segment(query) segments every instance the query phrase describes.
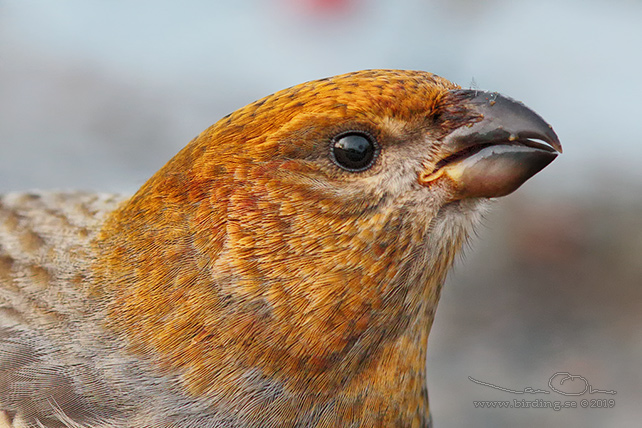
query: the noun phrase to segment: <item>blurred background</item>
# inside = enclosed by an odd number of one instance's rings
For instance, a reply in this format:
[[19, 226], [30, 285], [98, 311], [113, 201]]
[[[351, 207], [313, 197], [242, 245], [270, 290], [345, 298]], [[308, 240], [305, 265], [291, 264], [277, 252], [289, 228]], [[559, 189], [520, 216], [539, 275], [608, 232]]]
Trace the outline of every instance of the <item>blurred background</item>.
[[[498, 201], [465, 255], [457, 264], [446, 285], [430, 339], [427, 373], [435, 427], [639, 427], [642, 416], [642, 153], [640, 130], [642, 87], [642, 0], [439, 1], [419, 0], [297, 0], [192, 1], [0, 0], [0, 192], [34, 189], [78, 189], [131, 193], [197, 134], [224, 115], [270, 93], [304, 81], [367, 68], [421, 69], [434, 72], [467, 87], [495, 90], [523, 101], [553, 125], [564, 145], [564, 154], [514, 194]], [[558, 371], [582, 376], [596, 389], [617, 391], [614, 395], [599, 393], [575, 397], [556, 394], [513, 394], [471, 382], [471, 378], [512, 390], [548, 389], [549, 378]], [[474, 400], [577, 400], [579, 408], [556, 411], [550, 408], [476, 409]], [[579, 399], [615, 399], [613, 408], [580, 408]]]

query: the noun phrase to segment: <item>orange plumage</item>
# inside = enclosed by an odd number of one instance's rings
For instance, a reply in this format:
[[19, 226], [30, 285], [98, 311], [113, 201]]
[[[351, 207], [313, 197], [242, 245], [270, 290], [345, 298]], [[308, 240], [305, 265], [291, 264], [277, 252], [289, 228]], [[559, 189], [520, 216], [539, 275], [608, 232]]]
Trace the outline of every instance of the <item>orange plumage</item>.
[[[61, 280], [59, 286], [82, 301], [83, 309], [68, 315], [63, 302], [44, 311], [63, 313], [81, 329], [90, 324], [101, 340], [91, 343], [83, 334], [71, 333], [71, 343], [92, 350], [63, 349], [57, 325], [28, 326], [45, 353], [88, 365], [102, 400], [76, 393], [81, 415], [73, 419], [74, 407], [26, 412], [18, 399], [0, 400], [0, 404], [14, 420], [64, 420], [64, 415], [83, 426], [267, 427], [274, 426], [413, 426], [428, 426], [429, 412], [424, 369], [428, 335], [445, 275], [488, 197], [509, 193], [553, 159], [560, 144], [535, 113], [520, 112], [531, 124], [511, 137], [489, 140], [479, 131], [471, 144], [468, 129], [487, 125], [493, 105], [437, 76], [422, 72], [373, 70], [306, 83], [271, 95], [227, 116], [201, 134], [149, 180], [134, 196], [105, 208], [89, 226], [73, 281]], [[21, 328], [7, 323], [4, 343], [0, 313], [0, 354]], [[74, 388], [81, 380], [63, 364], [61, 370]], [[54, 277], [68, 277], [70, 268], [49, 269]], [[4, 383], [11, 387], [10, 373], [0, 372], [0, 396]], [[4, 299], [20, 311], [20, 306], [6, 292]], [[0, 274], [0, 303], [7, 286]], [[531, 142], [534, 131], [545, 144]], [[501, 173], [488, 176], [489, 164]], [[518, 103], [501, 97], [507, 107]]]

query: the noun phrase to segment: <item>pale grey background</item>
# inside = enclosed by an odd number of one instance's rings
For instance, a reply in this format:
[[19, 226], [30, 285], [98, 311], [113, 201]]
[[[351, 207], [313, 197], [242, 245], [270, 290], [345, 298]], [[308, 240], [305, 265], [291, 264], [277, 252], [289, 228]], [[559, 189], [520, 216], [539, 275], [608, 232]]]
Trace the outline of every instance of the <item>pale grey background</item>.
[[[552, 123], [563, 142], [565, 153], [515, 194], [500, 201], [447, 284], [430, 340], [428, 364], [432, 408], [437, 427], [637, 427], [642, 416], [642, 323], [640, 305], [642, 294], [642, 145], [640, 140], [642, 45], [642, 2], [633, 0], [453, 1], [403, 0], [394, 1], [338, 0], [190, 1], [0, 0], [0, 191], [36, 189], [78, 189], [131, 192], [198, 133], [225, 114], [274, 91], [308, 80], [365, 68], [404, 68], [430, 70], [466, 87], [496, 90], [525, 102]], [[596, 394], [585, 398], [615, 398], [615, 409], [474, 409], [473, 400], [567, 399], [557, 395], [515, 396], [471, 383], [467, 376], [515, 389], [546, 388], [549, 376], [561, 370], [585, 376], [595, 388], [617, 390], [615, 397]]]

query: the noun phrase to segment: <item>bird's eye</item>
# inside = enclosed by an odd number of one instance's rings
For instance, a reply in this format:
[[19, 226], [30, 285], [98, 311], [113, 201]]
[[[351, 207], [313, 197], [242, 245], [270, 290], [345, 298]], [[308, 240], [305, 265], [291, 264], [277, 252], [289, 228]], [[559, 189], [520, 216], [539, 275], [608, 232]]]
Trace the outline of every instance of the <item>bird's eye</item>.
[[354, 172], [363, 171], [369, 168], [373, 164], [377, 154], [378, 148], [371, 136], [362, 132], [350, 132], [341, 134], [333, 139], [331, 148], [333, 161], [343, 169]]

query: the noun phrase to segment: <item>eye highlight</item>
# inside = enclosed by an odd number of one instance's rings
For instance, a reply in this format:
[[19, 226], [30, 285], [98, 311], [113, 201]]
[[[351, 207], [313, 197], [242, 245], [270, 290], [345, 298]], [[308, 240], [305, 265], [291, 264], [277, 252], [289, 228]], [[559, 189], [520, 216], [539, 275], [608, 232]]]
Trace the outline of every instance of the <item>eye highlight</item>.
[[380, 149], [371, 135], [361, 131], [351, 131], [339, 135], [332, 140], [331, 151], [331, 157], [334, 163], [345, 170], [353, 172], [358, 172], [366, 170], [372, 166]]

